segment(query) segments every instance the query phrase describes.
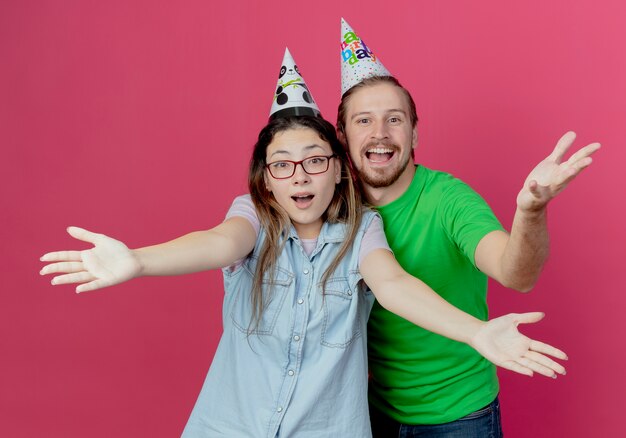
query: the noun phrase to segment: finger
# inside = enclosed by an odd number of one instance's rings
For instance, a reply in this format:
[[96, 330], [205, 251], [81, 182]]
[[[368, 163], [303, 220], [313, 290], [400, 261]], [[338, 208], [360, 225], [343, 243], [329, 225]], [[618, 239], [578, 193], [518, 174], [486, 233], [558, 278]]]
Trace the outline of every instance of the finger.
[[96, 280], [82, 284], [76, 287], [76, 293], [80, 293], [85, 292], [96, 290], [108, 286], [103, 280], [98, 279]]
[[585, 168], [592, 164], [593, 160], [592, 157], [584, 157], [572, 164], [570, 168], [575, 169], [574, 175], [576, 175]]
[[545, 366], [526, 357], [521, 357], [523, 358], [518, 359], [517, 363], [524, 367], [525, 367], [535, 372], [550, 378], [557, 378], [556, 372], [551, 369]]
[[528, 351], [523, 355], [528, 359], [554, 371], [559, 374], [564, 375], [566, 374], [565, 368], [560, 364], [548, 357], [542, 354], [532, 351]]
[[48, 262], [75, 261], [81, 261], [81, 251], [58, 251], [56, 252], [51, 252], [44, 255], [40, 258], [40, 261]]
[[554, 159], [558, 163], [560, 163], [563, 157], [569, 148], [573, 143], [576, 137], [576, 135], [573, 131], [569, 131], [561, 137], [557, 143], [554, 150], [550, 155], [550, 158]]
[[591, 157], [586, 157], [579, 160], [562, 171], [561, 178], [558, 184], [559, 187], [569, 184], [580, 172], [590, 165], [593, 161]]
[[592, 164], [593, 160], [590, 154], [596, 151], [594, 151], [586, 155], [574, 155], [565, 163], [562, 164], [566, 166], [569, 172], [568, 176], [571, 177], [570, 178], [577, 175], [581, 171], [585, 168]]
[[101, 234], [94, 233], [79, 227], [71, 226], [67, 228], [67, 232], [73, 237], [79, 240], [95, 244]]
[[44, 266], [39, 273], [42, 275], [61, 272], [66, 273], [73, 273], [83, 271], [84, 269], [83, 263], [79, 262], [62, 262], [58, 263], [55, 263]]
[[573, 154], [567, 161], [567, 163], [574, 163], [579, 160], [583, 158], [591, 156], [594, 153], [601, 148], [600, 143], [592, 143], [582, 148]]
[[511, 371], [531, 377], [533, 376], [533, 371], [529, 368], [522, 365], [514, 361], [507, 361], [500, 364], [498, 365], [500, 366]]
[[543, 312], [526, 312], [528, 313], [517, 314], [515, 317], [516, 325], [518, 324], [535, 323], [543, 319], [545, 315]]
[[531, 341], [529, 349], [536, 352], [549, 355], [558, 359], [567, 360], [568, 358], [567, 354], [561, 350], [554, 347], [548, 344], [538, 341], [530, 339]]
[[54, 277], [51, 282], [54, 286], [55, 285], [74, 283], [83, 283], [95, 280], [96, 278], [88, 272], [82, 270], [82, 272], [67, 274]]

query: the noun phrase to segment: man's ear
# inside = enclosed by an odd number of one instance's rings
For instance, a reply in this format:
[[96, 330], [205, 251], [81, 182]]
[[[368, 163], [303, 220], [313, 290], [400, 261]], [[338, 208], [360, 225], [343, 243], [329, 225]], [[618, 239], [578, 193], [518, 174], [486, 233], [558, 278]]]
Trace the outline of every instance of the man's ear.
[[345, 135], [342, 129], [336, 128], [336, 134], [338, 139], [344, 147], [345, 148], [347, 148], [347, 144]]
[[413, 161], [414, 163], [415, 161], [415, 151], [417, 147], [418, 139], [417, 131], [417, 127], [415, 126], [412, 131], [412, 140], [411, 157]]

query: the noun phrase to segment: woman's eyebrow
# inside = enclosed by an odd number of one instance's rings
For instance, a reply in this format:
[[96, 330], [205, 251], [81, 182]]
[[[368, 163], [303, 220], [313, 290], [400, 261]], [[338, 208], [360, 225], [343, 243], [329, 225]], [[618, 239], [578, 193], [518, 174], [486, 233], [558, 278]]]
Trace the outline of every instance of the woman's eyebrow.
[[[323, 152], [324, 150], [323, 146], [316, 144], [310, 144], [312, 145], [308, 145], [303, 148], [304, 151], [308, 151], [316, 149], [322, 149]], [[273, 152], [269, 157], [273, 157], [278, 154], [282, 154], [291, 155], [291, 152], [288, 150], [278, 150]]]

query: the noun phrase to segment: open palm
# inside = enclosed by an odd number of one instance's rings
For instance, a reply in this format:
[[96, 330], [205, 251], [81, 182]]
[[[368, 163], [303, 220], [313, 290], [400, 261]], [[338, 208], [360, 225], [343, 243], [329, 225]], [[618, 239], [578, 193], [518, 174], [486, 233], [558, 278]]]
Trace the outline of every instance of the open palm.
[[576, 134], [570, 131], [561, 137], [552, 153], [537, 165], [528, 176], [517, 198], [518, 207], [526, 211], [534, 211], [545, 207], [549, 201], [557, 195], [584, 169], [592, 163], [591, 155], [600, 148], [600, 143], [592, 143], [575, 152], [568, 160], [563, 160], [564, 155], [574, 142]]
[[81, 251], [58, 251], [48, 253], [41, 257], [42, 261], [51, 263], [43, 267], [40, 273], [44, 275], [49, 274], [59, 274], [52, 279], [52, 284], [56, 285], [61, 284], [80, 283], [75, 292], [82, 292], [94, 290], [118, 284], [136, 277], [141, 270], [139, 262], [134, 254], [124, 243], [102, 234], [97, 234], [78, 227], [69, 227], [68, 232], [73, 238], [94, 244], [93, 248]]
[[556, 377], [556, 373], [565, 375], [565, 368], [545, 355], [549, 355], [559, 359], [566, 360], [568, 356], [562, 351], [544, 343], [530, 339], [518, 331], [517, 326], [522, 323], [532, 323], [537, 322], [543, 318], [544, 314], [540, 312], [532, 312], [520, 314], [509, 314], [489, 321], [479, 330], [471, 345], [486, 358], [498, 366], [523, 374], [531, 376], [536, 372], [549, 377]]

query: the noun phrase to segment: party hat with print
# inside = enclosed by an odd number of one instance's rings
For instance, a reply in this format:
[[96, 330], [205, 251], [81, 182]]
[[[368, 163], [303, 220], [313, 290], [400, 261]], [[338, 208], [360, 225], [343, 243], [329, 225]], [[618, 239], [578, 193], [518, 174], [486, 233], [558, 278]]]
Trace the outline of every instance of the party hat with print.
[[286, 48], [271, 109], [270, 114], [270, 119], [281, 117], [309, 115], [312, 116], [320, 116], [319, 108], [313, 99], [304, 80], [300, 74], [297, 66], [292, 56], [287, 48]]
[[341, 22], [341, 77], [342, 95], [352, 87], [360, 82], [364, 79], [375, 76], [392, 76], [372, 51], [358, 35], [354, 31], [348, 23], [342, 17]]

